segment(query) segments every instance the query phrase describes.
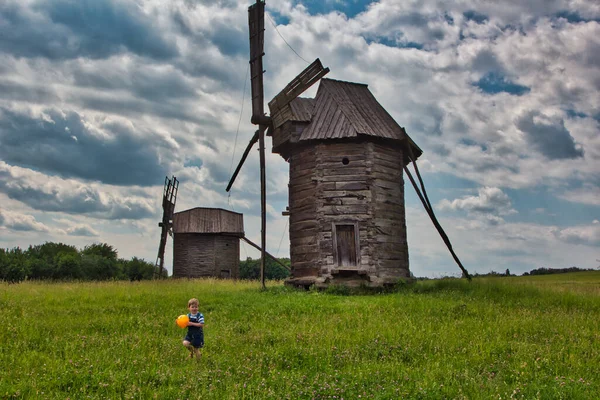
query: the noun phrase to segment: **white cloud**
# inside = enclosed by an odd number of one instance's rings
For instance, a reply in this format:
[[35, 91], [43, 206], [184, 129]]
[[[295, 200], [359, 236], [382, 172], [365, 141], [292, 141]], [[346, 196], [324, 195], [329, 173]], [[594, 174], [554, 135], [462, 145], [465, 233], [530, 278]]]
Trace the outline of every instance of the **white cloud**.
[[[34, 216], [4, 209], [0, 209], [0, 226], [13, 231], [19, 231], [26, 232], [30, 231], [39, 232], [45, 232], [47, 233], [53, 231], [48, 226], [36, 220]], [[54, 233], [59, 233], [56, 229]]]
[[493, 218], [493, 214], [504, 215], [514, 214], [517, 211], [512, 208], [510, 198], [501, 189], [493, 187], [483, 187], [478, 190], [478, 196], [467, 196], [460, 199], [455, 199], [451, 201], [444, 199], [439, 203], [440, 210], [449, 210], [456, 211], [461, 210], [470, 213], [491, 214], [490, 217], [498, 222], [498, 218]]
[[586, 225], [570, 227], [563, 229], [558, 229], [553, 232], [557, 238], [568, 243], [579, 244], [583, 244], [595, 246], [600, 246], [600, 225], [596, 221], [591, 225]]

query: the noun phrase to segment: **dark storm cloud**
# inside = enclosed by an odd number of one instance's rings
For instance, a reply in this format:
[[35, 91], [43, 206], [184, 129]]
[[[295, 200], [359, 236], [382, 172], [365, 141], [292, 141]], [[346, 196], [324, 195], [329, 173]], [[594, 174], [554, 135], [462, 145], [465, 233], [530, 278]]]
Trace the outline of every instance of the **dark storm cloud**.
[[74, 177], [118, 185], [154, 185], [157, 176], [165, 175], [165, 170], [159, 163], [156, 149], [124, 127], [116, 125], [110, 126], [112, 137], [104, 138], [94, 135], [84, 123], [78, 113], [70, 112], [64, 115], [54, 110], [46, 111], [52, 121], [40, 118], [33, 118], [4, 109], [0, 109], [0, 158], [13, 165], [23, 166], [65, 177]]
[[472, 68], [478, 72], [489, 73], [503, 73], [504, 69], [500, 62], [492, 51], [488, 50], [481, 50], [475, 57], [472, 62]]
[[211, 27], [209, 34], [209, 38], [214, 45], [218, 47], [221, 53], [228, 56], [234, 56], [242, 54], [245, 56], [248, 50], [247, 37], [247, 31], [244, 29], [239, 29], [242, 28], [229, 25], [224, 21], [216, 21]]
[[472, 20], [478, 24], [482, 24], [486, 22], [489, 18], [485, 15], [477, 12], [473, 10], [470, 10], [463, 12], [463, 16], [468, 20]]
[[532, 111], [520, 117], [516, 122], [516, 126], [525, 134], [529, 144], [549, 159], [570, 159], [583, 157], [583, 150], [576, 147], [574, 140], [570, 133], [565, 127], [563, 118], [558, 121], [545, 118], [538, 112]]
[[132, 70], [119, 71], [107, 70], [99, 68], [92, 70], [79, 69], [74, 71], [73, 76], [76, 84], [81, 87], [88, 87], [115, 90], [128, 90], [138, 97], [148, 101], [157, 101], [161, 102], [169, 99], [190, 98], [196, 97], [197, 95], [192, 83], [185, 78], [180, 72], [172, 69], [162, 70], [152, 69], [144, 66], [140, 66]]
[[10, 168], [5, 164], [0, 164], [0, 191], [12, 199], [20, 201], [34, 209], [43, 211], [60, 212], [71, 214], [84, 214], [105, 219], [140, 219], [154, 215], [151, 202], [146, 199], [138, 197], [114, 197], [103, 195], [94, 188], [81, 184], [73, 185], [60, 180], [50, 182], [49, 180], [40, 184], [35, 180], [28, 179], [12, 173]]
[[172, 119], [197, 123], [202, 125], [207, 124], [217, 127], [221, 127], [221, 121], [214, 117], [205, 113], [193, 112], [194, 110], [184, 103], [176, 102], [147, 102], [139, 99], [131, 98], [112, 98], [104, 96], [100, 97], [94, 94], [86, 94], [77, 99], [84, 107], [109, 114], [116, 114], [128, 117], [143, 115], [150, 115], [167, 119]]
[[174, 42], [170, 43], [158, 33], [159, 31], [153, 27], [151, 19], [142, 14], [138, 7], [134, 5], [129, 6], [108, 0], [80, 0], [76, 1], [56, 0], [49, 2], [42, 2], [33, 8], [27, 10], [14, 4], [0, 5], [0, 44], [0, 50], [21, 57], [42, 57], [52, 59], [64, 59], [81, 57], [104, 58], [114, 54], [128, 51], [146, 57], [163, 60], [175, 57], [178, 53]]
[[43, 86], [29, 85], [24, 85], [0, 78], [0, 99], [4, 98], [14, 101], [21, 101], [33, 103], [45, 103], [59, 101], [59, 97], [54, 92], [48, 88]]
[[[236, 60], [227, 59], [223, 57], [212, 57], [204, 52], [198, 50], [184, 59], [177, 62], [177, 67], [185, 73], [195, 77], [203, 77], [213, 80], [216, 86], [213, 90], [240, 90], [240, 84], [243, 84], [245, 73], [245, 66], [248, 62], [245, 53]], [[207, 47], [211, 42], [204, 41]]]
[[408, 122], [408, 131], [428, 135], [441, 136], [443, 132], [442, 129], [442, 125], [445, 113], [441, 108], [436, 105], [423, 105], [421, 108], [423, 112], [418, 116], [411, 116]]

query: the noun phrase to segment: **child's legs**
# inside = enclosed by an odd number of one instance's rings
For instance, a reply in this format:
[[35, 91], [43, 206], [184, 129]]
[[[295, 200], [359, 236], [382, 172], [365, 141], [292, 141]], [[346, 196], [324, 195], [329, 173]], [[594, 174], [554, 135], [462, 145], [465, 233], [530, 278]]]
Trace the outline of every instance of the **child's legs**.
[[195, 349], [194, 348], [192, 345], [190, 341], [186, 340], [184, 340], [182, 344], [191, 352]]

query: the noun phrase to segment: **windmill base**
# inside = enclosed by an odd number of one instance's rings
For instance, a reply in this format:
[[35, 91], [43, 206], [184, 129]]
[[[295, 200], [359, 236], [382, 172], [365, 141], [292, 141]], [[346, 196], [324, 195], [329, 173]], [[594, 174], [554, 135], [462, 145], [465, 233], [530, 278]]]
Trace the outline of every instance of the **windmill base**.
[[349, 288], [390, 288], [396, 286], [401, 281], [405, 283], [414, 280], [414, 278], [380, 277], [368, 275], [367, 271], [354, 269], [333, 270], [330, 276], [310, 276], [294, 278], [290, 278], [285, 281], [285, 285], [301, 288], [308, 289], [312, 286], [318, 289], [326, 289], [331, 286], [343, 286]]

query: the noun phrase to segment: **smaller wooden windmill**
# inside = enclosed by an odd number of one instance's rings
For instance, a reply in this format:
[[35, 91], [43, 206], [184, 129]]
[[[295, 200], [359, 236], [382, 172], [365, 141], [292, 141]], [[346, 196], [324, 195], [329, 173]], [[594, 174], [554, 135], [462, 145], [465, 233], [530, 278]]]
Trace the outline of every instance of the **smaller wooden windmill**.
[[[264, 13], [265, 3], [261, 0], [257, 0], [255, 4], [251, 5], [248, 10], [249, 15], [250, 65], [252, 105], [252, 113], [251, 122], [259, 127], [246, 149], [225, 191], [230, 190], [249, 152], [256, 142], [259, 141], [260, 172], [261, 206], [261, 281], [264, 288], [264, 270], [266, 250], [266, 187], [264, 143], [265, 130], [279, 121], [272, 121], [271, 117], [266, 116], [264, 110], [263, 64], [261, 59], [264, 55]], [[287, 85], [269, 104], [272, 114], [275, 109], [280, 116], [283, 123], [289, 109], [289, 103], [313, 85], [329, 72], [329, 68], [324, 68], [318, 58]]]
[[166, 274], [166, 270], [164, 270], [164, 256], [167, 238], [168, 234], [172, 235], [173, 218], [179, 183], [176, 177], [172, 175], [172, 178], [165, 177], [165, 181], [163, 193], [163, 198], [162, 202], [163, 214], [161, 222], [158, 224], [161, 229], [161, 235], [157, 258], [155, 264], [155, 273], [160, 277], [164, 277]]

